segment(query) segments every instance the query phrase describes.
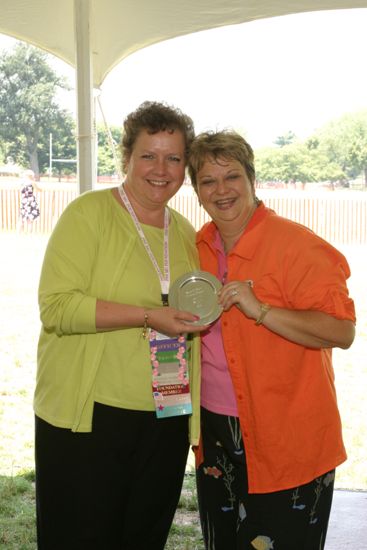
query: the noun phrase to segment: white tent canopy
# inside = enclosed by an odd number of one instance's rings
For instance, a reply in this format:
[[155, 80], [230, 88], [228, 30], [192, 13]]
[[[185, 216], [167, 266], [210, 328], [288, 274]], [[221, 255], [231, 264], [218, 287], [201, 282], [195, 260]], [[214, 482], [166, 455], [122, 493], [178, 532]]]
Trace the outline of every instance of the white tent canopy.
[[47, 51], [76, 67], [78, 106], [78, 160], [79, 190], [83, 191], [91, 187], [95, 178], [93, 152], [93, 108], [92, 95], [93, 87], [99, 88], [107, 75], [117, 64], [132, 53], [150, 45], [167, 39], [207, 29], [281, 15], [311, 11], [359, 8], [367, 8], [367, 0], [139, 0], [0, 0], [0, 32], [30, 43]]

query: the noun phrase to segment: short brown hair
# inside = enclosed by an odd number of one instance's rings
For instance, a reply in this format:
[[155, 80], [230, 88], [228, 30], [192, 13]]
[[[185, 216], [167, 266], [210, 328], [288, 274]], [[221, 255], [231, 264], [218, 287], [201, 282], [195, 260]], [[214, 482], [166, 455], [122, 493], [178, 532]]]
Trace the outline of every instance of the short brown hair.
[[187, 162], [188, 151], [195, 136], [194, 129], [194, 124], [191, 118], [179, 109], [162, 102], [145, 101], [134, 111], [129, 114], [124, 121], [123, 126], [123, 134], [121, 144], [122, 165], [124, 170], [132, 153], [137, 137], [142, 130], [146, 130], [150, 134], [154, 134], [163, 131], [167, 131], [172, 133], [176, 130], [180, 131], [183, 135], [185, 144], [185, 162]]
[[243, 137], [235, 131], [229, 130], [223, 130], [216, 132], [205, 132], [198, 135], [191, 144], [188, 161], [188, 170], [193, 187], [197, 192], [197, 182], [196, 177], [198, 172], [201, 168], [208, 157], [215, 160], [219, 158], [230, 160], [237, 160], [244, 168], [252, 186], [254, 188], [256, 176], [255, 177], [254, 154], [253, 149]]

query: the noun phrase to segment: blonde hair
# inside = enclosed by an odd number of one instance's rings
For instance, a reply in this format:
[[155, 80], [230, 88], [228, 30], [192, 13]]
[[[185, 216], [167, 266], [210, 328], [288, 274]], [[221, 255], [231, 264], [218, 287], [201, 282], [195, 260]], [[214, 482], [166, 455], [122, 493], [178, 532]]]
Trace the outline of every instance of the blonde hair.
[[256, 179], [254, 161], [254, 153], [252, 148], [244, 138], [236, 132], [231, 130], [224, 130], [216, 132], [205, 132], [198, 135], [191, 144], [188, 160], [188, 170], [192, 185], [197, 193], [197, 174], [202, 167], [205, 161], [209, 158], [214, 160], [221, 159], [238, 161], [244, 168], [249, 179], [252, 187], [254, 189]]

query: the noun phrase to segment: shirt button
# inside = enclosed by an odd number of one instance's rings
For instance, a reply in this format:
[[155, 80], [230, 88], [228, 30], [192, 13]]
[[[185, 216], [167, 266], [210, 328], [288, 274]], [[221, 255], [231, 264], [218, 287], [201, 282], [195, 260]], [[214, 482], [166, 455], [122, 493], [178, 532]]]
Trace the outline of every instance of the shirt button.
[[227, 327], [228, 326], [228, 322], [227, 321], [223, 321], [223, 326]]

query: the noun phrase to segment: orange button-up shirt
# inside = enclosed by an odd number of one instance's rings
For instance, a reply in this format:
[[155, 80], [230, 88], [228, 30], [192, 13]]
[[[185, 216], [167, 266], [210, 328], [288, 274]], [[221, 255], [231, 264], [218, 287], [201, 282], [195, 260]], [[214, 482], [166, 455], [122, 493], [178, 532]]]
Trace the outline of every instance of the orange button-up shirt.
[[[291, 342], [262, 326], [258, 326], [237, 309], [233, 307], [222, 315], [222, 334], [225, 351], [237, 399], [240, 422], [247, 460], [249, 493], [262, 493], [288, 489], [308, 482], [334, 468], [347, 458], [342, 439], [341, 423], [337, 405], [331, 349], [311, 349]], [[262, 302], [288, 309], [321, 311], [340, 319], [355, 320], [354, 303], [349, 297], [346, 281], [350, 274], [349, 266], [343, 255], [328, 243], [303, 226], [281, 217], [261, 203], [240, 239], [228, 254], [228, 281], [252, 279], [256, 296]], [[213, 245], [216, 227], [211, 221], [198, 232], [197, 243], [202, 269], [217, 274], [217, 252]]]

